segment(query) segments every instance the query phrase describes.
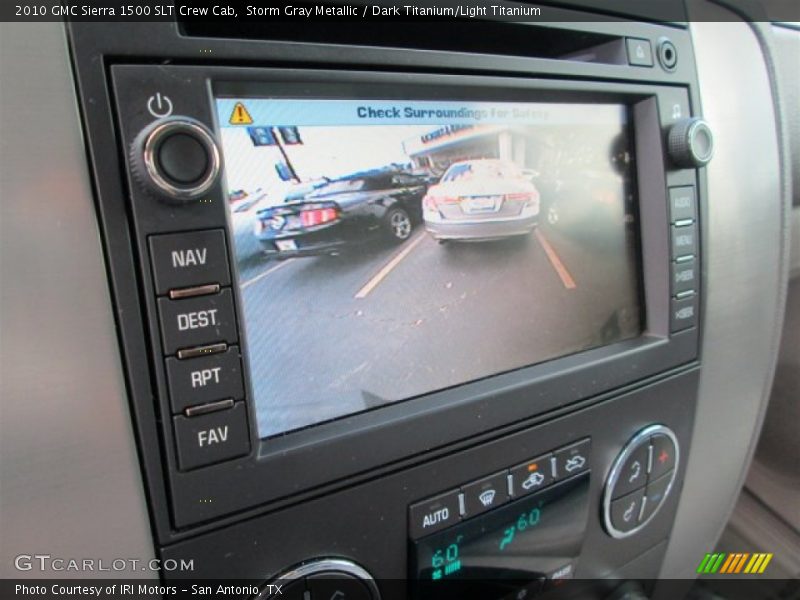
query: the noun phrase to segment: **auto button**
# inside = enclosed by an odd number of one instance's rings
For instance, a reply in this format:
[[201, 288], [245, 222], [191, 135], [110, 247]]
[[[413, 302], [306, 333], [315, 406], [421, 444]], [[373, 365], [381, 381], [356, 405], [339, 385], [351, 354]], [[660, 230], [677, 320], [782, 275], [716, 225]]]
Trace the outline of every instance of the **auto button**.
[[412, 505], [409, 509], [409, 533], [412, 538], [418, 538], [428, 534], [448, 527], [460, 521], [459, 500], [459, 490], [454, 490]]

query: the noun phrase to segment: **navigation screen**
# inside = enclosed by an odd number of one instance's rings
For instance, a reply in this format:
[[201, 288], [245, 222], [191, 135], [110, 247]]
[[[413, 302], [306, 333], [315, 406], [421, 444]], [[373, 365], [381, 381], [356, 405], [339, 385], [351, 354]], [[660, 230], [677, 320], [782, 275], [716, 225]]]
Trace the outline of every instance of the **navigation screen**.
[[623, 105], [441, 101], [218, 98], [216, 103], [225, 163], [231, 228], [239, 274], [253, 390], [260, 436], [269, 437], [636, 336], [641, 331], [632, 154], [627, 110]]

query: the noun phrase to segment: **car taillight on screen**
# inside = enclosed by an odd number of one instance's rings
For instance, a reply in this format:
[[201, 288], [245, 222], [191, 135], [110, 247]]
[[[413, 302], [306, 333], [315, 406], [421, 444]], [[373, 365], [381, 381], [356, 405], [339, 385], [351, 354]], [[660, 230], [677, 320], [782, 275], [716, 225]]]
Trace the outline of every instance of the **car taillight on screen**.
[[518, 193], [504, 194], [504, 201], [509, 202], [515, 202], [522, 203], [528, 207], [537, 205], [539, 199], [538, 192], [522, 192]]
[[436, 210], [440, 205], [451, 204], [457, 204], [460, 199], [459, 197], [437, 196], [430, 195], [426, 195], [423, 199], [423, 208], [430, 210]]
[[328, 208], [320, 208], [305, 210], [300, 213], [301, 222], [304, 227], [311, 227], [323, 224], [336, 220], [338, 216], [337, 211], [335, 208], [326, 207]]

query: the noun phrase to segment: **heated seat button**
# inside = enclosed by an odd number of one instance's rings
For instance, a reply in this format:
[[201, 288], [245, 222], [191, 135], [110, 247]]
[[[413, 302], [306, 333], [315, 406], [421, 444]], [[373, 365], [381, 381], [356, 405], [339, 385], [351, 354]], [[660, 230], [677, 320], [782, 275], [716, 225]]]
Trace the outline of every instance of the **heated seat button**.
[[162, 298], [158, 300], [160, 322], [164, 352], [168, 355], [174, 354], [178, 349], [204, 345], [217, 342], [236, 343], [237, 335], [232, 297], [230, 289], [226, 289], [216, 294], [181, 300], [173, 300]]
[[511, 485], [511, 492], [514, 497], [521, 497], [537, 491], [553, 482], [553, 477], [551, 465], [551, 461], [552, 455], [548, 454], [514, 467], [510, 469]]
[[355, 577], [345, 573], [337, 572], [323, 572], [310, 575], [306, 579], [308, 590], [310, 594], [310, 600], [372, 600], [372, 595], [365, 585]]
[[643, 488], [638, 490], [611, 502], [610, 516], [613, 527], [620, 532], [626, 532], [635, 528], [638, 524], [641, 510], [645, 495], [645, 489]]
[[453, 525], [460, 520], [459, 501], [459, 490], [454, 490], [412, 505], [409, 509], [409, 533], [412, 538], [418, 538]]
[[248, 454], [250, 445], [245, 404], [239, 401], [233, 408], [195, 417], [178, 416], [173, 418], [177, 447], [178, 460], [180, 469], [185, 470], [197, 468]]
[[157, 295], [165, 295], [171, 290], [216, 283], [224, 287], [231, 282], [228, 261], [224, 230], [211, 230], [184, 233], [150, 236], [149, 241], [151, 258]]
[[221, 353], [184, 360], [173, 358], [166, 358], [166, 366], [170, 399], [173, 412], [178, 414], [188, 407], [228, 398], [236, 400], [244, 399], [244, 390], [239, 349], [236, 345]]
[[625, 495], [633, 491], [641, 488], [646, 484], [648, 476], [649, 444], [645, 443], [637, 447], [630, 455], [622, 466], [615, 486], [612, 492], [612, 498], [617, 498]]
[[672, 441], [668, 436], [661, 434], [652, 435], [651, 441], [653, 449], [652, 468], [650, 474], [649, 480], [652, 481], [661, 477], [675, 467], [676, 449]]
[[494, 508], [508, 501], [508, 494], [507, 473], [504, 471], [481, 479], [463, 486], [462, 490], [464, 497], [465, 517], [471, 517]]
[[563, 479], [584, 471], [589, 468], [589, 458], [591, 447], [591, 439], [586, 439], [555, 451], [555, 466], [554, 475], [557, 480]]

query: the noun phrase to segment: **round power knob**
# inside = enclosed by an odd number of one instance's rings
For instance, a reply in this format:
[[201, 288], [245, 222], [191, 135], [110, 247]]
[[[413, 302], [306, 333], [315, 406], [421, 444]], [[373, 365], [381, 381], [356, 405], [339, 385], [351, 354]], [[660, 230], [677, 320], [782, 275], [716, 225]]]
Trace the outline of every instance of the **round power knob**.
[[131, 158], [134, 175], [144, 185], [159, 196], [169, 200], [186, 201], [198, 198], [207, 192], [217, 180], [220, 169], [220, 152], [212, 134], [202, 123], [187, 117], [171, 117], [156, 121], [141, 132], [134, 141]]
[[695, 168], [704, 166], [712, 159], [714, 147], [713, 135], [706, 121], [700, 118], [695, 117], [681, 120], [676, 123], [670, 128], [667, 139], [667, 148], [670, 159], [677, 167]]

